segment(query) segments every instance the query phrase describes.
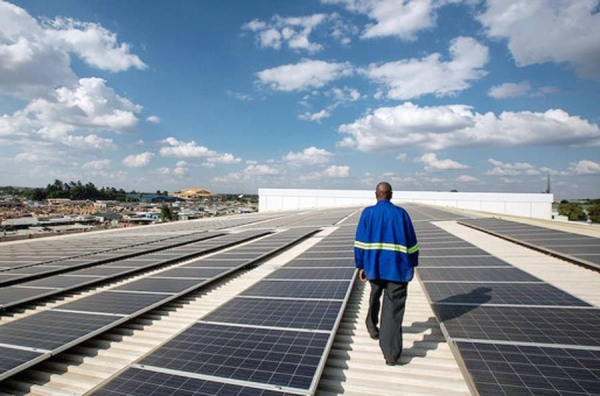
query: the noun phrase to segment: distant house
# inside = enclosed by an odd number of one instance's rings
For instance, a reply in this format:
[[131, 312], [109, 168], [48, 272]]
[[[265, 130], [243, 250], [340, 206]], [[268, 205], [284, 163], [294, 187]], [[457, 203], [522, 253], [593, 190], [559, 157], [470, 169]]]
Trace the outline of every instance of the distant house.
[[199, 188], [185, 188], [180, 191], [176, 192], [169, 193], [169, 196], [181, 198], [188, 200], [203, 199], [212, 197], [213, 195], [210, 190]]
[[135, 193], [137, 194], [128, 193], [127, 196], [129, 198], [139, 200], [143, 202], [155, 203], [162, 202], [173, 202], [182, 199], [174, 196], [168, 196], [156, 194], [148, 193]]

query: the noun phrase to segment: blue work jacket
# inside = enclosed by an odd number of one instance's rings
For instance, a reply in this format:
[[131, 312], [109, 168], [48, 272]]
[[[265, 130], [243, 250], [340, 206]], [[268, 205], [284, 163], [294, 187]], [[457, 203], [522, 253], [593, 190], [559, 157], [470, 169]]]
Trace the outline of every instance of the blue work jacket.
[[355, 264], [356, 268], [364, 270], [367, 279], [372, 280], [378, 279], [399, 282], [406, 282], [411, 281], [414, 275], [414, 269], [418, 264], [418, 243], [411, 219], [406, 211], [402, 208], [393, 204], [388, 200], [379, 200], [376, 205], [365, 208], [362, 213], [356, 231], [354, 246]]

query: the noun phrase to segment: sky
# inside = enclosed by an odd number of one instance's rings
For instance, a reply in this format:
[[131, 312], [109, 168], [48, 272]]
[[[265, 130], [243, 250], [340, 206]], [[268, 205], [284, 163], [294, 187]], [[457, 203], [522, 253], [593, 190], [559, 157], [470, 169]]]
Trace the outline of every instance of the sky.
[[556, 199], [600, 197], [600, 3], [596, 0], [213, 0], [198, 1], [106, 0], [0, 1], [0, 185], [44, 187], [57, 179], [139, 191], [176, 191], [190, 187], [206, 188], [216, 193], [256, 194], [259, 188], [373, 189], [378, 181], [388, 180], [395, 190], [536, 193], [546, 191], [548, 176]]

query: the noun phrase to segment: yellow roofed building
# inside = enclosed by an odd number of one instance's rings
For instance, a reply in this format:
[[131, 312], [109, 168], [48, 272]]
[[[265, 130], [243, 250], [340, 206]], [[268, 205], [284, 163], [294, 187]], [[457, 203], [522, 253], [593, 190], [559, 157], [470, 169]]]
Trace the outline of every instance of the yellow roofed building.
[[180, 191], [176, 192], [169, 193], [169, 196], [179, 197], [185, 199], [195, 199], [208, 198], [214, 195], [212, 193], [210, 190], [199, 188], [185, 188]]

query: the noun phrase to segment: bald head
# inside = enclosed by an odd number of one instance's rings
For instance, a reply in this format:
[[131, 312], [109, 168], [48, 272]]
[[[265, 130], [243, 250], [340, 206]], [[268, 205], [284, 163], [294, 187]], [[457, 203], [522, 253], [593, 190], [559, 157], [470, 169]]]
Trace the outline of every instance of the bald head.
[[377, 186], [375, 192], [377, 200], [390, 200], [392, 197], [392, 186], [387, 182], [380, 182]]

